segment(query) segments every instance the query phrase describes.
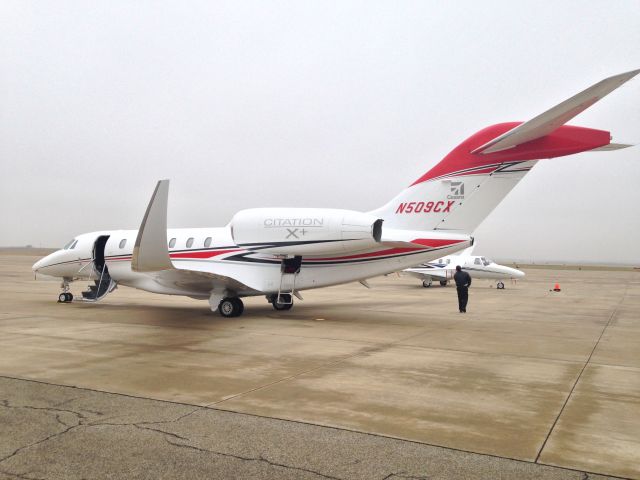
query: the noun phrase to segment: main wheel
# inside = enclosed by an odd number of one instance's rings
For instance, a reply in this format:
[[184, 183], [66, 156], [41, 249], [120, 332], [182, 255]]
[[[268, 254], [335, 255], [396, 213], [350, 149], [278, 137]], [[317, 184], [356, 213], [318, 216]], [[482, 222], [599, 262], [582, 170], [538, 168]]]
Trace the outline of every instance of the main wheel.
[[438, 283], [440, 283], [440, 285], [444, 287], [448, 285], [446, 284], [449, 283], [445, 280], [442, 280]]
[[238, 310], [235, 316], [241, 316], [244, 310], [244, 305], [241, 299], [237, 297], [236, 297], [232, 300], [234, 300], [238, 309]]
[[236, 297], [232, 297], [228, 298], [224, 298], [218, 306], [218, 310], [223, 317], [236, 317], [240, 315], [244, 309], [242, 301]]
[[293, 307], [293, 302], [290, 294], [283, 294], [279, 296], [285, 302], [281, 303], [277, 301], [278, 296], [276, 295], [273, 296], [272, 305], [275, 310], [280, 311], [284, 311], [289, 310]]
[[61, 303], [66, 303], [68, 301], [67, 298], [67, 293], [62, 293], [59, 295], [58, 302]]
[[497, 289], [504, 289], [505, 287], [504, 283], [500, 281], [500, 282], [497, 283]]
[[432, 284], [432, 280], [423, 280], [422, 285], [425, 288], [429, 288]]

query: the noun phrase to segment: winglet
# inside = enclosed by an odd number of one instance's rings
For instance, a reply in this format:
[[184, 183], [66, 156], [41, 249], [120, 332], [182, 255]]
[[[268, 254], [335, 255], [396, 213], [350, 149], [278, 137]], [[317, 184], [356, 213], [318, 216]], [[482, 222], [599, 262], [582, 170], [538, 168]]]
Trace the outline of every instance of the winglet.
[[169, 257], [167, 241], [167, 212], [168, 202], [169, 180], [161, 180], [157, 184], [148, 206], [140, 227], [135, 243], [131, 263], [132, 271], [143, 272], [165, 270], [174, 268]]
[[609, 77], [599, 82], [528, 121], [523, 123], [473, 150], [471, 154], [488, 154], [511, 148], [547, 135], [566, 123], [573, 118], [640, 73], [640, 69], [635, 70]]

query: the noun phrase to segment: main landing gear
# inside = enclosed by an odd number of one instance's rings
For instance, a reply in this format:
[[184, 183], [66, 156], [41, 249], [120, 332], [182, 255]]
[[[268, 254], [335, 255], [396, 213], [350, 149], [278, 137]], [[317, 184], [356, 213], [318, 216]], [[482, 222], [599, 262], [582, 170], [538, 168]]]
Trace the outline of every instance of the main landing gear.
[[60, 303], [68, 303], [72, 301], [73, 299], [73, 294], [69, 291], [70, 289], [69, 285], [71, 281], [71, 280], [67, 278], [63, 278], [61, 285], [63, 292], [59, 294], [58, 301]]
[[430, 279], [426, 280], [423, 280], [422, 285], [425, 288], [427, 288], [431, 287], [432, 283], [432, 280]]
[[218, 306], [218, 310], [222, 316], [227, 318], [240, 316], [244, 310], [244, 305], [241, 299], [237, 297], [228, 297], [222, 299]]
[[446, 280], [442, 280], [439, 282], [442, 287], [446, 287], [448, 283], [448, 281]]
[[293, 297], [289, 294], [281, 294], [278, 296], [277, 294], [273, 294], [267, 297], [268, 301], [272, 304], [273, 308], [278, 311], [285, 311], [290, 310], [293, 306]]

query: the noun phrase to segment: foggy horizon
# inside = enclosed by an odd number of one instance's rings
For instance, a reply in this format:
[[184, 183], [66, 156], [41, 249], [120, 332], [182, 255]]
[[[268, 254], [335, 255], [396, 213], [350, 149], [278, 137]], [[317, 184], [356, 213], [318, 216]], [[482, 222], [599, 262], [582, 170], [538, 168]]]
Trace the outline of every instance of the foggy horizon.
[[[383, 205], [476, 131], [495, 123], [527, 120], [606, 77], [640, 67], [640, 10], [636, 1], [564, 2], [546, 10], [534, 2], [462, 2], [455, 5], [420, 2], [263, 3], [259, 2], [116, 2], [88, 4], [71, 1], [47, 3], [5, 1], [0, 6], [4, 27], [0, 34], [0, 101], [0, 155], [6, 170], [0, 181], [0, 245], [57, 248], [78, 234], [98, 230], [137, 229], [157, 180], [170, 177], [169, 220], [170, 228], [224, 226], [239, 209], [263, 206], [318, 207], [369, 211]], [[636, 210], [640, 202], [640, 146], [612, 152], [592, 152], [539, 162], [473, 233], [479, 244], [474, 252], [496, 259], [529, 259], [535, 262], [563, 259], [564, 263], [640, 265], [640, 224]], [[640, 143], [640, 78], [635, 78], [572, 120], [570, 124], [612, 131], [613, 142]]]

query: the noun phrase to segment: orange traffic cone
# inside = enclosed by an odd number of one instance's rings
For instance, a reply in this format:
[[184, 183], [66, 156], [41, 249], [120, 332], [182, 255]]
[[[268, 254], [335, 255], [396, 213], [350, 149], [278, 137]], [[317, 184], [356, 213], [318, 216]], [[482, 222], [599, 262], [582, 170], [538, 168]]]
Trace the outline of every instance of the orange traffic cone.
[[554, 292], [560, 292], [561, 290], [559, 284], [560, 283], [556, 283], [553, 289]]

